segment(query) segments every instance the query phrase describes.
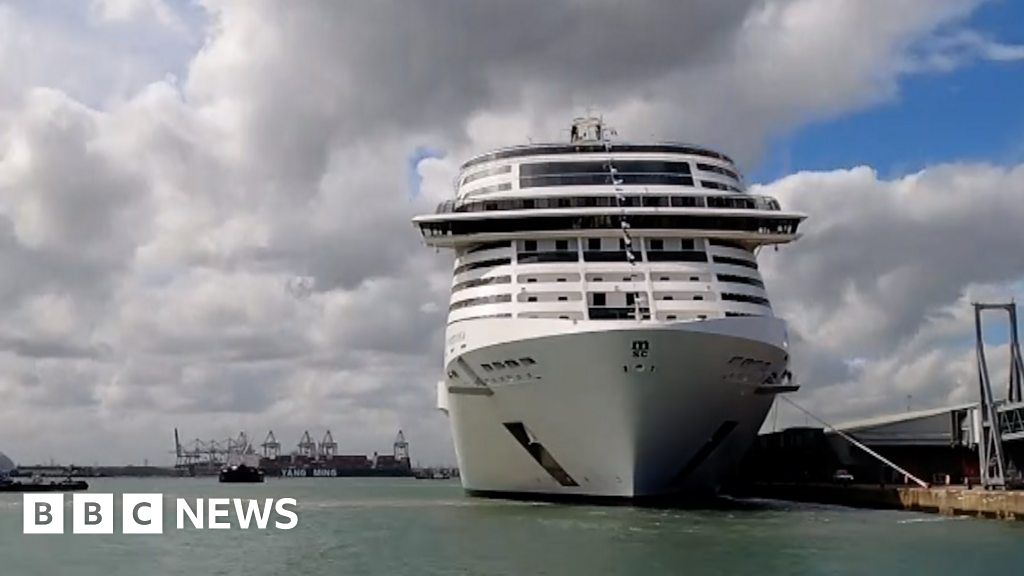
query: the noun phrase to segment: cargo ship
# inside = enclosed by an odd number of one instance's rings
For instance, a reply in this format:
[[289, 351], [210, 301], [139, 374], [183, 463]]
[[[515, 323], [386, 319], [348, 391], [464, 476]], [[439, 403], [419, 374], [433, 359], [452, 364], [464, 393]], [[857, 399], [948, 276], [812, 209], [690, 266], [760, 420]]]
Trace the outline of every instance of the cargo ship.
[[400, 429], [392, 447], [392, 454], [338, 454], [338, 446], [329, 429], [319, 443], [314, 441], [307, 429], [292, 454], [281, 454], [281, 446], [271, 430], [261, 445], [262, 453], [258, 454], [244, 432], [237, 438], [220, 442], [195, 440], [191, 449], [179, 443], [175, 430], [176, 452], [178, 456], [176, 467], [185, 474], [196, 476], [221, 474], [224, 467], [241, 463], [267, 477], [302, 478], [329, 477], [413, 477], [413, 470], [409, 456], [409, 445]]
[[337, 477], [405, 477], [414, 475], [408, 451], [408, 444], [405, 440], [403, 432], [399, 431], [393, 446], [393, 454], [381, 454], [374, 452], [372, 456], [361, 454], [337, 454], [337, 444], [328, 430], [319, 444], [315, 443], [307, 430], [298, 444], [298, 453], [286, 455], [279, 454], [279, 447], [271, 432], [263, 445], [264, 455], [259, 461], [259, 467], [266, 476], [292, 478]]

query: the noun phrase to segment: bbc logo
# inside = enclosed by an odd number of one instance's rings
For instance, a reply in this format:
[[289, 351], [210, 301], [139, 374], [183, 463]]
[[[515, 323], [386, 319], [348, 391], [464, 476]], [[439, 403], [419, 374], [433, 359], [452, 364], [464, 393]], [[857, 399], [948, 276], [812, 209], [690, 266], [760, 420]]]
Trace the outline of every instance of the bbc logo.
[[[114, 534], [114, 494], [79, 494], [73, 495], [71, 512], [73, 534]], [[121, 499], [121, 530], [123, 534], [163, 534], [163, 494], [129, 494], [125, 493]], [[63, 534], [65, 529], [64, 516], [64, 494], [23, 494], [23, 534]]]
[[[188, 524], [194, 529], [224, 530], [234, 528], [229, 516], [233, 511], [238, 529], [247, 530], [251, 527], [261, 530], [269, 529], [290, 530], [298, 525], [297, 502], [294, 498], [267, 498], [262, 500], [231, 498], [197, 498], [190, 502], [183, 498], [177, 498], [175, 508], [175, 529], [184, 530]], [[72, 533], [77, 534], [114, 534], [114, 494], [75, 493], [72, 499], [71, 514]], [[164, 495], [160, 494], [127, 494], [121, 494], [121, 534], [163, 534]], [[23, 534], [63, 534], [65, 527], [65, 494], [23, 494]]]

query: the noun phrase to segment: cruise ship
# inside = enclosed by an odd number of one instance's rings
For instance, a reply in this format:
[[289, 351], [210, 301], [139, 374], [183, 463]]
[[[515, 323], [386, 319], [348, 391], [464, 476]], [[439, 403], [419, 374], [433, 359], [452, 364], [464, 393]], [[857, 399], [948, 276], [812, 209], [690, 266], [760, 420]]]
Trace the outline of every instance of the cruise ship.
[[723, 153], [684, 143], [621, 143], [597, 117], [575, 118], [568, 143], [533, 144], [502, 149], [474, 157], [461, 166], [454, 198], [439, 205], [435, 213], [412, 219], [428, 246], [455, 251], [444, 354], [444, 378], [437, 383], [438, 407], [449, 416], [463, 487], [471, 494], [498, 496], [643, 498], [706, 495], [713, 493], [750, 447], [776, 395], [797, 389], [790, 371], [786, 323], [774, 316], [757, 264], [759, 248], [796, 241], [803, 214], [783, 210], [774, 198], [748, 194], [735, 163]]

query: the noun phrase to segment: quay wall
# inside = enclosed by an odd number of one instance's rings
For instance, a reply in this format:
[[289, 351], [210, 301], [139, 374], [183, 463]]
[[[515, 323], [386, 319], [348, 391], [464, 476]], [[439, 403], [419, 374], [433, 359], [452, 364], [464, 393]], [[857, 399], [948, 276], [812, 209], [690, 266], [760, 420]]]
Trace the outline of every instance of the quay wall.
[[831, 504], [865, 508], [898, 509], [937, 513], [951, 515], [963, 515], [1016, 520], [1024, 520], [1024, 491], [1014, 490], [1003, 490], [997, 491], [959, 486], [940, 486], [927, 488], [902, 486], [854, 485], [779, 483], [758, 483], [749, 486], [737, 495], [795, 501]]

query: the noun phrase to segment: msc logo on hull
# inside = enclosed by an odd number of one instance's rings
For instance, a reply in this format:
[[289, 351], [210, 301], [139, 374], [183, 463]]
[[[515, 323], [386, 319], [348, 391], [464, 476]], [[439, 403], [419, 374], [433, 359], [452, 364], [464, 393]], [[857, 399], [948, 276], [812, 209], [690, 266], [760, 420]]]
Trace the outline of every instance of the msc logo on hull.
[[650, 348], [648, 340], [634, 340], [632, 343], [632, 356], [635, 358], [647, 358], [649, 355], [649, 350]]

